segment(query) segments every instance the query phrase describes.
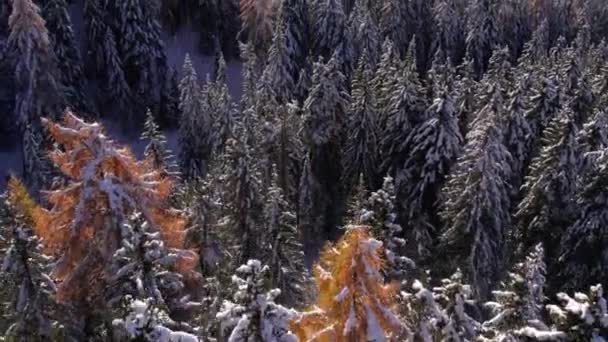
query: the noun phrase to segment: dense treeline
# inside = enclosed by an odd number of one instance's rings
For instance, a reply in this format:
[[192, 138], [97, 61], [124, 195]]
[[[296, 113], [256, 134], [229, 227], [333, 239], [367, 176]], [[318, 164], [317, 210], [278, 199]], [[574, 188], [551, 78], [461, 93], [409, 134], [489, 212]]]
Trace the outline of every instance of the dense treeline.
[[[608, 117], [608, 7], [602, 1], [382, 0], [256, 0], [226, 1], [84, 0], [86, 50], [77, 44], [65, 0], [13, 0], [0, 3], [1, 76], [5, 79], [0, 98], [5, 113], [0, 128], [19, 137], [23, 158], [23, 183], [13, 177], [0, 207], [0, 254], [5, 259], [0, 270], [0, 327], [6, 341], [124, 341], [387, 341], [602, 341], [608, 337], [608, 311], [602, 288], [608, 273]], [[188, 55], [179, 74], [168, 66], [161, 30], [173, 31], [192, 24], [201, 34], [202, 48], [215, 56], [214, 74], [200, 77]], [[147, 146], [142, 161], [110, 139], [97, 120], [115, 117], [127, 127], [141, 126]], [[226, 57], [243, 61], [242, 97], [232, 99], [226, 83]], [[180, 149], [175, 157], [167, 147], [163, 128], [177, 128]]]

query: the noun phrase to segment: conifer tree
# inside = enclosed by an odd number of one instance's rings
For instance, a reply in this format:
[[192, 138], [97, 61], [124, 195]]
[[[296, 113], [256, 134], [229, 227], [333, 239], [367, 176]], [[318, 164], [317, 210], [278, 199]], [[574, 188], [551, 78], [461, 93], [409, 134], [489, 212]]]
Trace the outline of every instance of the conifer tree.
[[[68, 180], [68, 185], [51, 191], [48, 198], [51, 209], [36, 207], [32, 210], [35, 232], [42, 240], [46, 253], [60, 257], [54, 267], [52, 276], [59, 283], [56, 298], [61, 302], [73, 305], [83, 311], [78, 312], [88, 321], [86, 330], [91, 335], [94, 315], [105, 314], [105, 305], [98, 305], [103, 299], [105, 286], [111, 279], [108, 266], [120, 244], [120, 228], [134, 212], [141, 212], [145, 221], [158, 233], [168, 248], [178, 251], [182, 248], [185, 235], [184, 228], [186, 221], [180, 212], [170, 208], [166, 201], [171, 192], [172, 182], [144, 162], [138, 162], [127, 149], [120, 148], [105, 136], [101, 125], [86, 123], [69, 112], [65, 114], [64, 125], [45, 120], [48, 130], [59, 146], [49, 155]], [[181, 275], [193, 279], [197, 276], [192, 271], [196, 264], [190, 252], [173, 260]]]
[[384, 180], [382, 188], [370, 194], [363, 204], [359, 214], [358, 220], [361, 224], [368, 225], [373, 235], [378, 237], [385, 247], [384, 252], [385, 253], [386, 265], [383, 271], [389, 279], [402, 280], [406, 274], [406, 272], [414, 268], [414, 264], [412, 260], [404, 256], [404, 249], [406, 242], [402, 237], [403, 229], [397, 222], [397, 211], [394, 204], [396, 200], [394, 183], [392, 177], [388, 176], [384, 178]]
[[415, 55], [415, 41], [413, 40], [409, 48], [404, 67], [398, 81], [398, 85], [391, 96], [388, 106], [388, 115], [384, 133], [381, 141], [382, 163], [381, 161], [382, 172], [392, 172], [396, 175], [402, 168], [404, 160], [407, 155], [403, 143], [411, 131], [411, 129], [424, 120], [424, 113], [426, 106], [423, 90], [417, 71]]
[[595, 158], [598, 154], [598, 151], [601, 151], [608, 147], [608, 121], [605, 113], [600, 110], [596, 110], [594, 115], [584, 124], [577, 134], [576, 139], [577, 144], [582, 154], [581, 167], [581, 171], [584, 172], [592, 168]]
[[361, 62], [361, 59], [367, 59], [371, 67], [375, 69], [376, 65], [379, 61], [379, 55], [381, 38], [380, 33], [375, 21], [370, 12], [367, 0], [355, 0], [355, 7], [351, 13], [348, 23], [349, 36], [353, 45], [353, 59], [357, 64]]
[[171, 68], [170, 70], [165, 78], [161, 93], [160, 105], [159, 122], [163, 127], [174, 127], [178, 126], [180, 117], [179, 112], [179, 102], [180, 94], [178, 78], [178, 72]]
[[167, 174], [172, 174], [176, 171], [173, 163], [171, 151], [167, 147], [167, 142], [165, 136], [156, 122], [152, 113], [149, 109], [148, 111], [144, 125], [144, 129], [141, 136], [141, 140], [148, 141], [144, 153], [144, 158], [152, 163], [152, 167]]
[[464, 9], [463, 6], [464, 2], [460, 0], [441, 0], [436, 2], [433, 7], [433, 15], [435, 27], [435, 31], [433, 41], [433, 45], [435, 49], [443, 50], [453, 63], [459, 65], [464, 57], [465, 36], [465, 18], [463, 14]]
[[347, 137], [343, 153], [343, 179], [346, 187], [350, 187], [361, 174], [368, 189], [375, 189], [379, 187], [378, 181], [377, 156], [378, 152], [377, 123], [377, 106], [371, 85], [373, 71], [369, 62], [362, 59], [359, 64], [352, 81], [352, 103], [348, 111], [348, 120], [346, 124]]
[[310, 31], [310, 24], [309, 2], [305, 0], [288, 0], [281, 3], [280, 11], [281, 11], [280, 17], [283, 23], [285, 38], [285, 42], [288, 58], [291, 61], [289, 70], [292, 80], [297, 81], [301, 70], [304, 66], [311, 46]]
[[267, 259], [270, 267], [271, 283], [272, 287], [282, 290], [278, 301], [290, 307], [299, 307], [305, 304], [307, 287], [307, 272], [304, 266], [304, 254], [296, 224], [296, 216], [289, 203], [284, 197], [282, 189], [276, 185], [276, 174], [273, 184], [268, 188], [267, 198], [264, 210], [266, 248], [269, 252]]
[[407, 2], [396, 0], [388, 0], [383, 2], [383, 6], [381, 10], [380, 28], [382, 36], [391, 40], [394, 44], [396, 49], [402, 57], [405, 55], [407, 47], [411, 40], [414, 33], [408, 24], [411, 19], [411, 17]]
[[577, 289], [591, 283], [601, 283], [606, 281], [605, 268], [607, 264], [604, 259], [604, 235], [603, 230], [605, 226], [606, 208], [606, 194], [604, 190], [606, 182], [605, 167], [608, 160], [606, 150], [601, 150], [591, 170], [586, 173], [580, 183], [582, 187], [577, 191], [576, 200], [577, 209], [575, 221], [562, 233], [559, 254], [559, 262], [556, 268], [559, 272], [559, 282], [555, 281], [558, 288], [567, 289]]
[[498, 26], [496, 22], [496, 14], [495, 5], [492, 1], [486, 0], [474, 0], [469, 3], [466, 11], [469, 18], [467, 27], [466, 44], [467, 54], [472, 58], [475, 75], [479, 79], [486, 70], [488, 66], [488, 62], [495, 47], [499, 42], [499, 37]]
[[576, 136], [578, 129], [575, 124], [573, 112], [568, 108], [560, 113], [558, 117], [553, 120], [544, 132], [539, 155], [532, 160], [529, 171], [522, 189], [525, 195], [519, 205], [515, 216], [518, 221], [519, 231], [519, 240], [525, 250], [540, 242], [547, 247], [547, 258], [552, 274], [557, 247], [564, 230], [570, 224], [572, 217], [577, 210], [575, 205], [572, 201], [576, 188], [576, 178], [579, 173], [581, 162], [578, 156], [580, 152], [576, 142]]
[[505, 146], [500, 121], [504, 111], [500, 92], [495, 90], [491, 100], [477, 115], [477, 119], [466, 138], [467, 142], [462, 153], [452, 171], [448, 181], [442, 191], [445, 199], [442, 216], [447, 228], [441, 236], [441, 246], [449, 257], [467, 258], [467, 274], [470, 278], [476, 292], [482, 299], [488, 297], [491, 287], [498, 281], [506, 251], [506, 239], [510, 223], [510, 214], [509, 182], [511, 175], [511, 156]]
[[312, 215], [316, 216], [321, 215], [327, 220], [324, 224], [333, 229], [337, 213], [341, 189], [339, 182], [341, 175], [341, 164], [339, 150], [344, 137], [343, 126], [345, 120], [346, 106], [348, 95], [344, 89], [345, 78], [339, 69], [336, 59], [332, 58], [327, 64], [315, 63], [311, 90], [309, 96], [306, 100], [303, 107], [304, 115], [303, 133], [310, 155], [310, 166], [311, 174], [318, 186], [319, 193], [315, 195], [317, 201], [316, 205], [320, 210]]
[[25, 182], [34, 189], [38, 189], [45, 184], [45, 167], [42, 143], [43, 137], [40, 119], [42, 115], [57, 115], [58, 105], [62, 102], [60, 94], [53, 53], [46, 24], [40, 14], [39, 8], [30, 0], [13, 0], [12, 5], [12, 12], [9, 19], [10, 34], [7, 43], [8, 52], [14, 64], [16, 97], [15, 102], [15, 116], [22, 139], [21, 143], [23, 155], [23, 174]]
[[377, 128], [379, 134], [385, 130], [390, 110], [391, 99], [399, 84], [399, 70], [402, 65], [397, 48], [389, 38], [386, 38], [382, 46], [382, 53], [378, 67], [373, 77], [372, 84], [377, 106]]
[[99, 42], [105, 41], [108, 28], [108, 22], [105, 20], [107, 12], [107, 0], [86, 0], [84, 3], [84, 26], [86, 33], [87, 41], [85, 57], [85, 66], [87, 71], [87, 75], [94, 75], [101, 74], [105, 69], [104, 44], [100, 45]]
[[127, 110], [131, 107], [133, 102], [131, 89], [127, 81], [125, 71], [117, 49], [118, 48], [114, 33], [110, 27], [107, 27], [103, 37], [103, 46], [102, 55], [103, 65], [99, 68], [104, 71], [102, 78], [102, 89], [106, 91], [108, 96], [104, 98], [104, 102], [116, 103], [120, 109]]
[[541, 243], [534, 247], [530, 253], [521, 263], [517, 263], [509, 274], [501, 290], [492, 291], [496, 301], [484, 303], [485, 307], [490, 309], [493, 317], [484, 322], [482, 326], [484, 341], [495, 341], [548, 340], [552, 341], [563, 340], [564, 336], [562, 332], [551, 329], [544, 321], [544, 304], [546, 300], [544, 295], [545, 279], [545, 265], [543, 259], [544, 250]]
[[48, 0], [44, 8], [44, 15], [50, 38], [58, 65], [58, 79], [62, 84], [64, 95], [68, 105], [75, 109], [80, 111], [89, 110], [84, 92], [84, 85], [82, 61], [76, 39], [75, 38], [70, 17], [68, 13], [67, 4], [65, 0]]
[[319, 263], [314, 269], [318, 292], [317, 304], [309, 311], [302, 313], [292, 324], [294, 332], [300, 340], [341, 341], [365, 340], [378, 341], [407, 337], [410, 333], [405, 326], [392, 311], [395, 289], [393, 285], [385, 285], [380, 272], [384, 266], [381, 258], [382, 250], [382, 243], [370, 237], [367, 227], [355, 227], [351, 226], [344, 237], [334, 246], [329, 245], [323, 252]]
[[49, 277], [51, 260], [43, 254], [40, 239], [34, 235], [31, 227], [32, 223], [31, 211], [35, 205], [24, 186], [16, 178], [11, 178], [8, 185], [8, 196], [3, 198], [2, 209], [3, 225], [1, 234], [7, 249], [0, 251], [3, 258], [0, 270], [0, 282], [2, 289], [0, 296], [0, 304], [4, 314], [0, 319], [3, 336], [16, 341], [39, 341], [58, 338], [64, 333], [62, 325], [56, 318], [60, 308], [54, 303], [53, 296], [56, 288], [53, 280]]
[[206, 84], [205, 89], [201, 90], [196, 71], [188, 54], [185, 59], [182, 74], [182, 79], [180, 83], [180, 99], [179, 108], [181, 115], [179, 130], [180, 150], [179, 156], [181, 173], [185, 179], [193, 180], [204, 177], [208, 170], [208, 165], [210, 161], [213, 145], [213, 128], [207, 98], [209, 88]]
[[331, 57], [336, 47], [340, 45], [345, 36], [346, 24], [347, 19], [341, 0], [316, 0], [313, 2], [312, 17], [313, 19], [311, 32], [317, 32], [313, 42], [315, 54], [327, 59]]
[[272, 21], [274, 13], [274, 3], [270, 0], [240, 0], [240, 15], [242, 26], [239, 36], [245, 36], [243, 41], [253, 46], [258, 56], [262, 56], [267, 50], [271, 40], [273, 31], [272, 26]]
[[222, 329], [226, 334], [226, 341], [235, 342], [259, 341], [264, 342], [290, 342], [297, 341], [296, 337], [289, 331], [289, 321], [295, 317], [295, 312], [273, 302], [281, 292], [278, 288], [268, 291], [265, 283], [269, 270], [268, 266], [264, 266], [257, 260], [252, 259], [237, 269], [237, 275], [233, 276], [233, 281], [238, 290], [234, 293], [234, 301], [224, 301], [221, 312], [216, 316], [222, 323]]
[[430, 257], [429, 253], [434, 243], [439, 225], [438, 218], [436, 214], [438, 198], [437, 193], [444, 181], [452, 165], [459, 155], [463, 141], [458, 124], [458, 119], [453, 97], [449, 89], [443, 89], [441, 94], [427, 110], [426, 120], [412, 130], [405, 141], [405, 150], [409, 152], [399, 174], [396, 175], [396, 187], [403, 211], [404, 221], [408, 223], [409, 236], [415, 245], [417, 257], [423, 258]]
[[509, 101], [507, 105], [508, 118], [506, 120], [505, 133], [506, 145], [512, 156], [513, 184], [513, 191], [517, 193], [524, 179], [524, 174], [531, 157], [533, 147], [536, 142], [537, 138], [529, 121], [527, 115], [529, 108], [529, 98], [528, 100], [530, 80], [524, 76], [518, 83], [513, 91], [509, 95]]
[[[117, 27], [116, 35], [121, 38], [118, 42], [120, 56], [128, 84], [137, 96], [137, 105], [148, 107], [153, 107], [160, 102], [160, 92], [166, 72], [166, 57], [163, 43], [160, 37], [161, 29], [153, 10], [153, 6], [145, 5], [142, 0], [126, 0], [115, 4]], [[130, 111], [135, 115], [133, 119], [142, 117], [144, 113], [138, 113], [134, 106]]]
[[289, 48], [287, 42], [286, 28], [279, 18], [279, 23], [276, 28], [273, 35], [272, 43], [269, 50], [268, 62], [264, 71], [263, 78], [263, 82], [268, 84], [272, 89], [273, 94], [276, 98], [276, 102], [285, 103], [291, 100], [294, 94], [296, 81], [293, 76], [294, 72], [293, 70], [297, 68], [289, 55]]

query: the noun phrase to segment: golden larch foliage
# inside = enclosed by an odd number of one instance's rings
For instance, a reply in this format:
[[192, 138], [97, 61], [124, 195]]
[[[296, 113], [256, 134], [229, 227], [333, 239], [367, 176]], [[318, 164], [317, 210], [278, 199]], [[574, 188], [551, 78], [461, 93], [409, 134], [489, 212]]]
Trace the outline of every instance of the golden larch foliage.
[[343, 238], [334, 246], [330, 245], [326, 246], [314, 271], [315, 280], [318, 288], [317, 304], [307, 312], [302, 313], [292, 324], [292, 329], [302, 342], [308, 341], [321, 342], [343, 342], [375, 340], [381, 333], [383, 340], [396, 341], [406, 333], [407, 329], [391, 311], [395, 303], [397, 288], [394, 284], [385, 284], [380, 271], [385, 263], [381, 256], [381, 243], [370, 236], [368, 227], [359, 226], [355, 227], [351, 226]]
[[31, 197], [23, 183], [11, 174], [7, 186], [7, 198], [12, 209], [26, 224], [33, 225], [35, 216], [39, 213], [40, 209], [32, 197]]
[[[50, 208], [27, 209], [33, 219], [34, 229], [43, 242], [46, 252], [60, 257], [53, 273], [54, 278], [59, 281], [58, 299], [69, 300], [84, 294], [81, 290], [88, 292], [97, 290], [94, 284], [100, 287], [103, 281], [99, 276], [102, 272], [103, 266], [108, 264], [120, 243], [120, 226], [133, 212], [140, 212], [153, 229], [159, 231], [168, 248], [179, 249], [183, 247], [187, 220], [182, 213], [169, 207], [167, 203], [173, 185], [171, 179], [161, 176], [161, 172], [150, 167], [150, 163], [138, 161], [128, 149], [117, 145], [105, 135], [102, 127], [96, 123], [87, 123], [67, 111], [62, 124], [43, 120], [51, 136], [57, 144], [57, 148], [49, 153], [50, 158], [68, 180], [68, 184], [58, 189], [45, 192]], [[180, 261], [178, 266], [186, 274], [195, 267], [192, 253], [183, 252], [187, 260]], [[16, 187], [16, 193], [21, 193], [21, 188]], [[22, 206], [29, 208], [29, 201]]]

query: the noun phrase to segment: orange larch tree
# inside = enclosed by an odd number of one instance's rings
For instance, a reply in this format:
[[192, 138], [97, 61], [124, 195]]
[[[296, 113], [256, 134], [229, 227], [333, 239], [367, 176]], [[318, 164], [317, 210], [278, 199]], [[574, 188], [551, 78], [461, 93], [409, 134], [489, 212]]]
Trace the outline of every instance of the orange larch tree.
[[59, 257], [52, 275], [58, 283], [57, 297], [60, 301], [93, 303], [101, 298], [106, 281], [112, 276], [109, 268], [114, 254], [121, 246], [121, 228], [134, 213], [139, 213], [147, 223], [152, 231], [158, 232], [166, 247], [178, 251], [175, 265], [183, 275], [195, 277], [193, 269], [196, 264], [196, 255], [188, 251], [181, 251], [185, 235], [186, 218], [182, 213], [169, 207], [167, 200], [172, 190], [172, 181], [157, 170], [149, 160], [138, 161], [128, 149], [120, 147], [105, 135], [102, 126], [97, 123], [87, 123], [67, 111], [62, 124], [43, 120], [51, 136], [57, 143], [55, 150], [49, 153], [51, 159], [68, 180], [66, 186], [45, 192], [50, 209], [36, 208], [28, 210], [33, 217], [35, 233], [42, 239], [46, 252]]
[[323, 251], [319, 263], [314, 269], [318, 292], [317, 303], [307, 312], [302, 313], [292, 324], [292, 328], [302, 342], [310, 341], [314, 342], [381, 341], [398, 341], [410, 335], [407, 328], [392, 311], [396, 298], [397, 287], [392, 284], [385, 284], [381, 272], [384, 262], [381, 257], [382, 253], [382, 243], [372, 238], [368, 231], [368, 227], [350, 226], [344, 237], [334, 246], [328, 245]]

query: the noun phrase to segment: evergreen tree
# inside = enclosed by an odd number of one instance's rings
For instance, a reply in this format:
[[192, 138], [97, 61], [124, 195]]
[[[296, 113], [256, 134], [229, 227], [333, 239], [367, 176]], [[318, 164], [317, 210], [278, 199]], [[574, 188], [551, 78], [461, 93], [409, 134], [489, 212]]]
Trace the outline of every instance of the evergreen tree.
[[478, 80], [486, 70], [488, 66], [488, 62], [495, 47], [499, 42], [499, 36], [495, 5], [491, 0], [472, 0], [467, 7], [467, 15], [469, 19], [467, 27], [466, 46], [468, 56], [472, 57], [475, 74]]
[[456, 65], [460, 64], [464, 57], [465, 35], [465, 23], [464, 10], [463, 6], [464, 2], [460, 0], [441, 0], [435, 2], [433, 9], [433, 14], [435, 29], [433, 45], [435, 49], [439, 49], [445, 52], [452, 62]]
[[359, 214], [358, 220], [361, 224], [368, 225], [373, 235], [378, 237], [385, 247], [384, 252], [385, 253], [386, 265], [383, 271], [389, 279], [399, 280], [404, 278], [407, 270], [412, 270], [415, 266], [413, 261], [403, 255], [406, 241], [402, 238], [403, 229], [397, 222], [397, 212], [395, 206], [396, 197], [393, 179], [388, 175], [384, 180], [382, 188], [370, 194], [363, 204]]
[[400, 55], [404, 56], [407, 48], [413, 36], [414, 32], [408, 24], [411, 19], [410, 13], [407, 2], [398, 0], [387, 0], [383, 2], [383, 7], [381, 11], [380, 28], [382, 36], [392, 41]]
[[482, 298], [488, 298], [491, 287], [498, 281], [507, 251], [506, 240], [509, 233], [510, 215], [509, 181], [511, 176], [511, 156], [503, 143], [504, 139], [500, 123], [504, 110], [499, 90], [495, 90], [491, 101], [478, 113], [472, 129], [466, 136], [466, 144], [443, 190], [445, 204], [441, 214], [447, 227], [441, 237], [442, 248], [450, 258], [467, 258], [467, 273], [472, 281], [476, 293]]
[[268, 84], [271, 88], [277, 102], [281, 103], [285, 103], [291, 100], [294, 94], [296, 81], [294, 77], [294, 71], [297, 67], [294, 60], [291, 59], [289, 53], [290, 51], [287, 42], [286, 28], [280, 21], [275, 30], [269, 52], [268, 62], [264, 71], [263, 78], [263, 82]]
[[415, 41], [412, 41], [408, 51], [408, 58], [406, 58], [406, 64], [401, 73], [398, 81], [398, 85], [391, 96], [388, 106], [388, 117], [386, 122], [385, 131], [381, 140], [382, 161], [381, 162], [382, 172], [391, 172], [395, 174], [399, 173], [402, 167], [407, 154], [403, 143], [414, 127], [424, 120], [424, 112], [426, 108], [426, 102], [424, 96], [423, 88], [420, 82], [415, 59]]
[[311, 46], [310, 31], [310, 24], [309, 2], [305, 0], [288, 0], [281, 3], [280, 11], [281, 11], [280, 17], [284, 23], [285, 44], [287, 52], [288, 58], [291, 62], [289, 66], [289, 71], [292, 79], [297, 80], [301, 70], [304, 66]]
[[68, 13], [67, 4], [65, 0], [48, 0], [44, 8], [44, 15], [50, 38], [56, 58], [59, 70], [58, 79], [61, 83], [63, 87], [64, 96], [68, 105], [77, 110], [82, 111], [89, 110], [84, 91], [84, 80], [82, 62], [79, 49], [74, 34], [70, 17]]
[[45, 22], [40, 15], [38, 7], [30, 0], [14, 0], [12, 4], [12, 12], [9, 19], [10, 34], [7, 48], [14, 64], [16, 97], [15, 102], [15, 118], [18, 123], [20, 133], [23, 156], [23, 174], [25, 182], [34, 189], [38, 189], [46, 183], [45, 176], [44, 157], [42, 151], [43, 134], [40, 119], [42, 115], [53, 116], [58, 114], [57, 108], [61, 101], [54, 59], [49, 37]]
[[529, 41], [531, 35], [532, 25], [530, 15], [532, 9], [529, 2], [517, 0], [508, 0], [499, 3], [497, 11], [498, 21], [501, 23], [498, 29], [499, 30], [502, 44], [508, 47], [511, 57], [511, 61], [515, 61], [521, 54], [524, 48], [525, 42]]
[[391, 98], [395, 92], [399, 84], [399, 70], [402, 65], [397, 49], [391, 40], [388, 37], [384, 42], [382, 48], [382, 54], [380, 58], [380, 62], [377, 68], [372, 81], [373, 90], [377, 105], [377, 126], [379, 134], [384, 131], [388, 120]]
[[2, 287], [0, 294], [0, 305], [3, 309], [4, 316], [0, 318], [2, 331], [2, 335], [9, 339], [17, 341], [40, 341], [59, 338], [64, 333], [62, 324], [57, 320], [60, 307], [54, 303], [53, 297], [56, 287], [54, 281], [49, 277], [51, 259], [43, 254], [40, 239], [35, 236], [31, 228], [32, 221], [31, 212], [33, 201], [29, 196], [24, 186], [16, 178], [11, 178], [8, 185], [9, 190], [7, 198], [3, 197], [2, 210], [3, 224], [1, 236], [6, 246], [6, 250], [0, 250], [3, 260], [0, 269], [0, 283]]
[[331, 57], [335, 49], [343, 40], [345, 36], [346, 22], [347, 18], [340, 0], [315, 0], [313, 3], [313, 20], [311, 32], [316, 32], [313, 44], [316, 55], [322, 56], [326, 59]]
[[307, 272], [304, 266], [304, 254], [296, 224], [296, 216], [289, 203], [284, 197], [282, 189], [275, 182], [267, 191], [267, 198], [264, 211], [266, 249], [270, 252], [267, 258], [270, 268], [271, 284], [273, 288], [281, 289], [281, 294], [278, 298], [279, 302], [283, 303], [291, 307], [300, 307], [306, 303], [307, 279]]
[[353, 59], [357, 64], [361, 62], [361, 59], [367, 59], [371, 67], [375, 69], [376, 65], [379, 61], [379, 55], [381, 38], [379, 30], [370, 12], [370, 8], [367, 6], [368, 0], [356, 0], [355, 7], [350, 15], [348, 23], [349, 36], [353, 45]]
[[605, 236], [603, 232], [606, 214], [606, 196], [605, 192], [606, 176], [604, 172], [608, 158], [605, 150], [602, 150], [592, 168], [584, 176], [580, 182], [581, 186], [576, 196], [577, 213], [575, 221], [562, 233], [559, 254], [559, 262], [555, 269], [559, 271], [559, 282], [556, 281], [557, 288], [570, 289], [577, 289], [588, 284], [605, 282], [606, 264], [604, 254]]
[[327, 64], [315, 63], [310, 94], [303, 106], [304, 116], [303, 133], [310, 155], [310, 175], [318, 185], [319, 193], [315, 194], [316, 201], [315, 206], [320, 209], [312, 215], [324, 217], [324, 229], [333, 230], [337, 219], [341, 194], [340, 183], [341, 172], [340, 149], [343, 139], [343, 126], [345, 119], [346, 107], [348, 95], [343, 88], [345, 80], [336, 61], [333, 57]]
[[87, 73], [88, 76], [101, 74], [105, 69], [104, 45], [98, 44], [106, 39], [106, 35], [108, 28], [108, 24], [105, 19], [107, 12], [107, 0], [86, 0], [84, 3], [84, 29], [86, 33], [87, 43], [85, 56], [84, 60]]
[[565, 337], [563, 333], [549, 328], [543, 320], [543, 307], [546, 300], [544, 295], [545, 279], [545, 265], [543, 259], [544, 250], [541, 244], [535, 246], [523, 262], [517, 263], [509, 274], [501, 290], [492, 291], [496, 301], [484, 303], [485, 307], [491, 310], [493, 316], [482, 325], [484, 341], [514, 341], [561, 340]]
[[410, 132], [404, 144], [405, 148], [409, 153], [400, 171], [396, 176], [396, 186], [404, 217], [412, 241], [415, 245], [417, 257], [427, 258], [437, 233], [435, 230], [440, 226], [437, 215], [438, 191], [443, 184], [445, 178], [460, 152], [463, 141], [458, 125], [454, 101], [449, 89], [444, 89], [441, 94], [427, 110], [427, 119]]
[[371, 86], [372, 76], [371, 66], [366, 61], [361, 60], [353, 78], [352, 85], [352, 103], [348, 111], [349, 120], [346, 125], [347, 135], [345, 146], [342, 154], [343, 170], [343, 180], [348, 189], [361, 174], [363, 177], [367, 188], [371, 189], [375, 189], [379, 187], [378, 181], [377, 156], [378, 152], [377, 123], [377, 106]]
[[131, 106], [133, 102], [131, 89], [128, 84], [122, 62], [119, 56], [114, 34], [108, 26], [103, 39], [103, 49], [102, 53], [103, 65], [102, 70], [108, 71], [102, 76], [102, 89], [107, 92], [108, 97], [103, 97], [104, 102], [109, 104], [110, 108], [114, 104], [118, 106], [121, 110], [128, 110]]
[[237, 275], [233, 276], [233, 281], [237, 288], [234, 297], [234, 301], [224, 301], [221, 312], [216, 316], [222, 323], [222, 329], [226, 334], [227, 342], [245, 342], [250, 341], [273, 342], [292, 342], [298, 340], [289, 330], [289, 321], [295, 317], [295, 312], [275, 303], [274, 300], [280, 295], [281, 291], [277, 289], [268, 291], [265, 282], [269, 270], [268, 266], [262, 266], [260, 261], [252, 259], [237, 269]]
[[598, 155], [598, 151], [601, 151], [608, 147], [608, 123], [606, 115], [603, 111], [596, 110], [594, 115], [587, 121], [579, 131], [576, 137], [576, 142], [582, 153], [582, 158], [581, 171], [585, 172], [590, 169], [591, 169], [595, 161], [595, 157]]
[[[132, 90], [136, 93], [138, 105], [152, 108], [160, 102], [160, 92], [166, 72], [166, 57], [163, 43], [160, 37], [161, 29], [153, 10], [153, 6], [146, 6], [142, 0], [126, 0], [115, 4], [117, 26], [116, 35], [121, 38], [118, 42], [120, 55], [127, 81]], [[137, 108], [130, 108], [129, 113], [135, 116], [131, 119], [140, 118], [145, 113], [137, 113]]]
[[317, 339], [321, 340], [346, 341], [363, 340], [380, 341], [393, 338], [397, 339], [407, 337], [410, 333], [407, 328], [392, 311], [395, 289], [392, 285], [385, 285], [380, 272], [383, 266], [381, 257], [382, 251], [382, 243], [370, 237], [366, 227], [355, 227], [351, 226], [344, 237], [334, 246], [328, 245], [322, 254], [320, 263], [315, 267], [315, 278], [319, 291], [316, 305], [313, 310], [301, 314], [293, 323], [294, 333], [302, 340]]
[[159, 123], [164, 127], [177, 127], [180, 118], [179, 111], [179, 102], [180, 94], [178, 78], [178, 71], [171, 69], [168, 73], [162, 88], [160, 102]]
[[242, 26], [239, 36], [244, 36], [243, 41], [254, 46], [257, 56], [263, 56], [268, 48], [271, 40], [273, 31], [272, 26], [272, 21], [274, 13], [274, 2], [270, 0], [240, 0], [240, 15]]
[[146, 147], [144, 151], [144, 158], [152, 163], [153, 169], [162, 170], [163, 173], [172, 174], [176, 172], [173, 162], [173, 157], [170, 150], [168, 150], [166, 138], [160, 128], [157, 124], [151, 111], [148, 110], [144, 127], [140, 140], [147, 141]]
[[557, 327], [562, 331], [562, 339], [575, 341], [578, 340], [601, 341], [608, 338], [608, 313], [606, 301], [603, 292], [603, 288], [601, 284], [595, 286], [591, 286], [589, 291], [585, 293], [578, 292], [572, 297], [565, 293], [558, 293], [557, 298], [560, 305], [547, 305], [547, 311]]
[[207, 98], [209, 89], [207, 85], [201, 90], [198, 80], [197, 74], [193, 66], [188, 54], [185, 59], [182, 71], [182, 79], [179, 86], [180, 90], [180, 98], [179, 109], [181, 113], [181, 117], [179, 129], [180, 151], [179, 157], [181, 173], [185, 179], [193, 180], [204, 177], [207, 173], [213, 146], [213, 128]]
[[579, 172], [581, 163], [579, 156], [580, 151], [576, 141], [577, 128], [574, 122], [574, 115], [569, 108], [561, 112], [559, 116], [552, 121], [543, 134], [539, 155], [533, 159], [522, 189], [524, 196], [519, 205], [515, 216], [518, 222], [519, 232], [519, 240], [524, 251], [541, 241], [547, 248], [547, 257], [552, 275], [554, 263], [557, 257], [556, 253], [562, 233], [570, 223], [577, 210], [575, 205], [572, 201], [576, 188], [576, 178]]

